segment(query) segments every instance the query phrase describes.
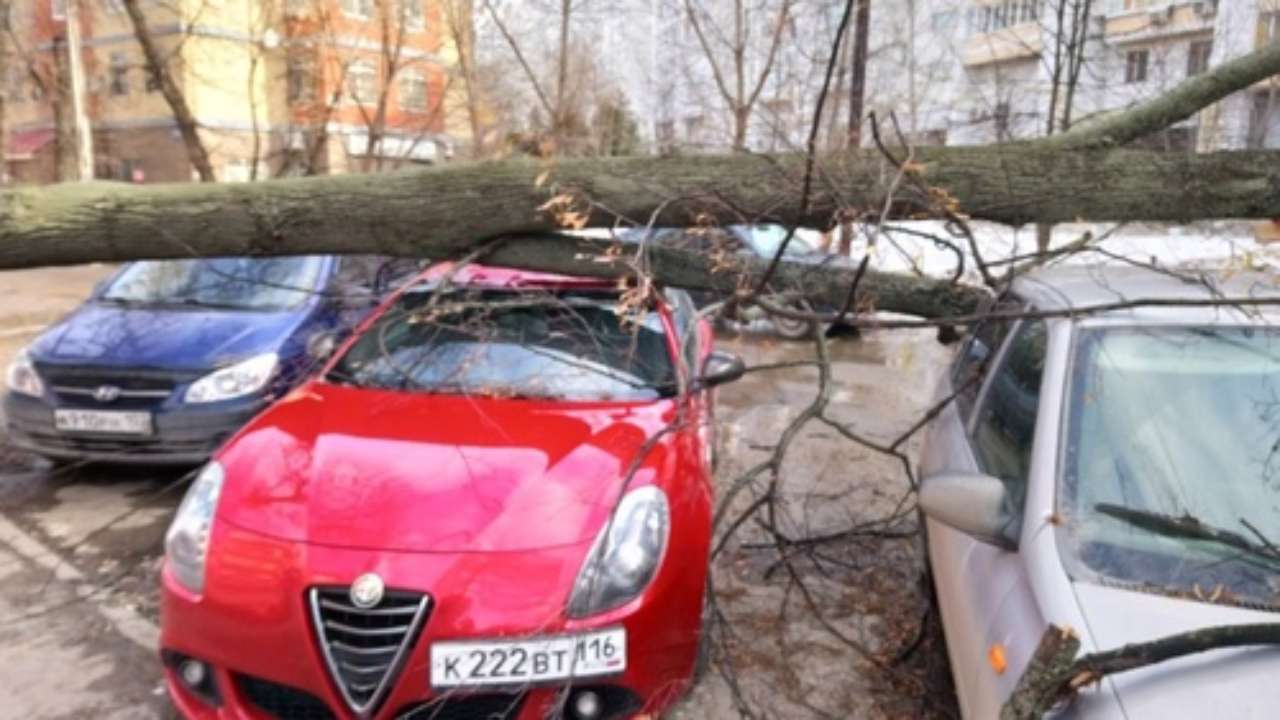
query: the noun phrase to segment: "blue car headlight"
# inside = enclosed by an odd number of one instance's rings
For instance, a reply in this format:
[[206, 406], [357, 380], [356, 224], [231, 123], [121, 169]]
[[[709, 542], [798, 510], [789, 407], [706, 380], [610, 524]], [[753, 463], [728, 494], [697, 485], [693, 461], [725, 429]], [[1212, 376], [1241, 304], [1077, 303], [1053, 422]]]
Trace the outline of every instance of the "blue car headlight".
[[621, 606], [638, 596], [654, 577], [666, 547], [670, 530], [670, 518], [667, 497], [659, 487], [646, 486], [627, 492], [598, 535], [579, 573], [568, 606], [569, 616], [578, 618], [592, 615]]
[[44, 385], [26, 349], [22, 349], [8, 367], [6, 374], [6, 383], [9, 389], [13, 392], [34, 397], [41, 397], [44, 392]]
[[212, 372], [195, 381], [186, 391], [185, 400], [189, 403], [205, 403], [237, 398], [257, 392], [266, 386], [274, 376], [278, 367], [279, 359], [276, 353], [265, 353]]

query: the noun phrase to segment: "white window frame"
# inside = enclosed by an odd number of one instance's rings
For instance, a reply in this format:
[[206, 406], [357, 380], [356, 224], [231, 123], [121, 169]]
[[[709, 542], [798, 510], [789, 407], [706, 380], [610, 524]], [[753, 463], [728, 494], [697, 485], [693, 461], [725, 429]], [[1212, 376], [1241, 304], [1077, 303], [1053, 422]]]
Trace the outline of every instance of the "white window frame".
[[343, 13], [346, 16], [363, 20], [367, 20], [372, 17], [374, 6], [373, 0], [340, 0], [340, 6]]
[[[350, 103], [358, 105], [366, 105], [377, 101], [378, 67], [373, 63], [366, 60], [359, 60], [352, 63], [347, 67], [345, 81], [347, 97]], [[369, 97], [363, 97], [357, 90], [361, 89], [358, 84], [357, 76], [367, 76]]]
[[426, 11], [423, 4], [423, 0], [399, 0], [398, 5], [399, 14], [405, 28], [412, 31], [423, 31], [426, 27]]
[[52, 19], [56, 21], [65, 21], [67, 16], [66, 13], [66, 5], [65, 0], [50, 0], [50, 7]]
[[[400, 75], [399, 82], [400, 105], [402, 109], [414, 112], [425, 112], [429, 106], [429, 91], [427, 79], [421, 72], [414, 70], [407, 70]], [[421, 102], [412, 104], [408, 101], [412, 95], [408, 92], [408, 88], [415, 85], [420, 87]]]
[[[316, 64], [314, 58], [304, 55], [289, 54], [286, 58], [286, 98], [291, 103], [304, 103], [313, 102], [316, 98]], [[297, 87], [299, 92], [295, 93], [295, 80], [299, 80], [299, 74], [301, 75], [300, 82]]]
[[[1148, 48], [1129, 50], [1125, 55], [1125, 67], [1124, 84], [1140, 84], [1146, 82], [1150, 73], [1151, 53]], [[1140, 56], [1144, 57], [1140, 63], [1136, 59]], [[1137, 67], [1141, 69], [1141, 73], [1136, 72]]]
[[[131, 82], [129, 77], [130, 63], [124, 52], [117, 51], [110, 54], [107, 66], [107, 94], [112, 97], [128, 97], [132, 92]], [[117, 92], [117, 80], [122, 91]]]

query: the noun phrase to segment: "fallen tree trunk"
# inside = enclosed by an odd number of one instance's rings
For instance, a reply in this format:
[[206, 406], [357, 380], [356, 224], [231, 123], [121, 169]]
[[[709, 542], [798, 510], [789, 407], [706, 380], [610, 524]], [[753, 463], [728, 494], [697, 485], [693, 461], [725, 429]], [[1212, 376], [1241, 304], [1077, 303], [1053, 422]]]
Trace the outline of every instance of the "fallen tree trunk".
[[[826, 189], [816, 193], [809, 211], [801, 214], [797, 200], [804, 157], [748, 155], [574, 160], [557, 163], [545, 188], [534, 182], [548, 167], [532, 162], [458, 165], [385, 175], [353, 175], [220, 185], [164, 184], [141, 186], [107, 183], [21, 188], [0, 192], [0, 268], [201, 255], [257, 255], [378, 252], [429, 257], [447, 256], [496, 236], [551, 231], [559, 225], [551, 215], [535, 211], [556, 191], [593, 201], [586, 224], [609, 227], [620, 217], [644, 224], [655, 212], [658, 224], [687, 225], [696, 217], [727, 223], [761, 219], [825, 227], [839, 207], [878, 209], [885, 203], [885, 160], [873, 150], [825, 157], [821, 165]], [[1016, 225], [1028, 222], [1103, 221], [1186, 221], [1204, 218], [1267, 218], [1280, 216], [1280, 151], [1183, 154], [1130, 150], [1058, 150], [1031, 143], [999, 146], [918, 149], [920, 177], [937, 191], [926, 199], [901, 190], [894, 199], [896, 217], [928, 213], [928, 202], [954, 203], [969, 216]]]
[[[447, 166], [403, 173], [290, 179], [211, 187], [176, 184], [138, 186], [108, 183], [16, 189], [0, 193], [0, 267], [214, 253], [366, 252], [377, 249], [411, 255], [438, 255], [442, 249], [456, 250], [498, 236], [556, 229], [554, 218], [535, 211], [550, 195], [534, 182], [547, 168], [531, 161]], [[1015, 225], [1079, 220], [1179, 222], [1205, 218], [1268, 218], [1280, 216], [1280, 151], [1188, 154], [1130, 150], [1062, 151], [1031, 143], [996, 146], [917, 149], [923, 181], [949, 193], [967, 216]], [[838, 207], [880, 208], [885, 202], [884, 159], [874, 150], [824, 157], [820, 165], [833, 190], [816, 192], [810, 212], [800, 213], [797, 198], [803, 156], [720, 156], [590, 159], [558, 162], [550, 178], [558, 190], [575, 192], [597, 204], [587, 224], [608, 227], [620, 216], [644, 224], [657, 209], [658, 224], [687, 225], [695, 214], [726, 223], [760, 218], [825, 228]], [[909, 217], [925, 209], [906, 192], [898, 192], [895, 215]]]
[[[578, 159], [545, 164], [530, 161], [449, 166], [387, 175], [287, 179], [244, 185], [129, 185], [96, 183], [0, 191], [0, 269], [104, 261], [202, 256], [374, 253], [437, 258], [456, 257], [495, 238], [541, 234], [564, 226], [679, 225], [769, 221], [826, 228], [840, 211], [904, 218], [966, 216], [1014, 225], [1080, 220], [1178, 222], [1209, 218], [1280, 218], [1280, 151], [1186, 154], [1110, 148], [1107, 144], [1131, 138], [1280, 70], [1280, 46], [1263, 49], [1190, 80], [1168, 95], [1114, 117], [1063, 147], [1046, 140], [981, 147], [916, 148], [900, 167], [881, 151], [857, 150], [809, 160], [801, 154]], [[858, 288], [879, 309], [937, 317], [969, 312], [982, 293], [933, 281], [871, 273]], [[630, 273], [631, 266], [607, 255], [606, 244], [525, 238], [507, 244], [490, 259], [521, 267], [591, 275]], [[672, 250], [655, 254], [648, 268], [660, 282], [691, 287], [724, 287], [763, 276], [758, 264], [746, 268], [747, 278], [720, 271], [708, 259]], [[842, 307], [857, 274], [851, 263], [813, 267], [786, 261], [770, 284], [799, 289], [817, 302]]]

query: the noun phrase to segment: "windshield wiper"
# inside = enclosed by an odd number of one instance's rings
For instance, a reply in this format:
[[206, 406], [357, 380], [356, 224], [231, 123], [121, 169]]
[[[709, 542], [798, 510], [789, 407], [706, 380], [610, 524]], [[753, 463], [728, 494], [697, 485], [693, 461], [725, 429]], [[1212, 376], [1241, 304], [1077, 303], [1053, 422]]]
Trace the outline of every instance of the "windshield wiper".
[[1093, 507], [1098, 512], [1160, 535], [1207, 541], [1230, 547], [1271, 561], [1280, 562], [1280, 553], [1272, 546], [1257, 543], [1236, 532], [1208, 524], [1189, 514], [1177, 516], [1100, 502]]
[[212, 309], [235, 310], [244, 310], [249, 309], [242, 305], [232, 303], [211, 301], [207, 301], [191, 296], [178, 296], [168, 300], [169, 303], [183, 306], [207, 308]]

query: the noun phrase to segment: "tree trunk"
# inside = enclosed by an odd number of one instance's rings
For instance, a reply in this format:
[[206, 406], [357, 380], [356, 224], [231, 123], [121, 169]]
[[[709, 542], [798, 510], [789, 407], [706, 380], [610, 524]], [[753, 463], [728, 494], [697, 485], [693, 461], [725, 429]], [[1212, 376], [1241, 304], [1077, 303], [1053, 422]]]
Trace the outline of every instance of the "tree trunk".
[[[0, 268], [202, 254], [270, 254], [383, 252], [438, 257], [473, 247], [488, 238], [557, 229], [555, 219], [535, 211], [553, 191], [593, 200], [596, 210], [581, 209], [589, 226], [610, 227], [618, 217], [647, 218], [655, 212], [658, 225], [687, 225], [697, 216], [725, 223], [740, 222], [744, 213], [811, 227], [828, 227], [839, 208], [884, 206], [883, 156], [865, 149], [818, 158], [825, 176], [804, 213], [799, 200], [804, 155], [743, 155], [562, 160], [540, 185], [546, 166], [532, 162], [447, 165], [380, 177], [350, 176], [274, 180], [250, 186], [122, 185], [109, 183], [14, 189], [0, 193]], [[1228, 152], [1195, 155], [1124, 149], [1059, 151], [1032, 143], [984, 147], [918, 148], [919, 178], [946, 193], [931, 192], [927, 201], [957, 206], [972, 217], [1005, 223], [1138, 220], [1178, 222], [1217, 217], [1280, 218], [1280, 151]], [[891, 217], [914, 217], [930, 209], [904, 190], [890, 206]]]
[[865, 83], [869, 41], [870, 11], [871, 0], [856, 0], [858, 6], [855, 18], [854, 48], [852, 59], [852, 70], [850, 88], [849, 137], [849, 148], [857, 148], [861, 146], [862, 119], [864, 115]]
[[11, 0], [0, 0], [0, 84], [3, 84], [4, 90], [0, 92], [0, 184], [7, 184], [9, 180], [9, 164], [8, 160], [9, 132], [7, 113], [8, 87], [10, 76], [9, 20]]
[[172, 112], [187, 151], [190, 162], [203, 182], [215, 182], [215, 177], [209, 157], [197, 130], [198, 124], [171, 72], [150, 30], [146, 17], [137, 0], [123, 0], [123, 4], [132, 24], [135, 36], [144, 54], [148, 70], [158, 84], [162, 94]]

